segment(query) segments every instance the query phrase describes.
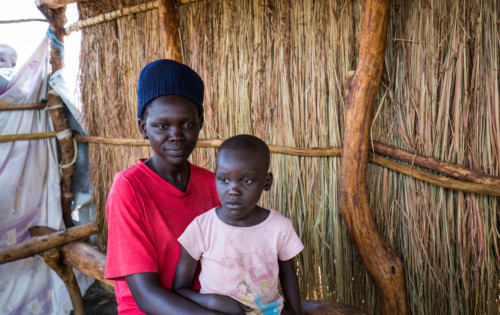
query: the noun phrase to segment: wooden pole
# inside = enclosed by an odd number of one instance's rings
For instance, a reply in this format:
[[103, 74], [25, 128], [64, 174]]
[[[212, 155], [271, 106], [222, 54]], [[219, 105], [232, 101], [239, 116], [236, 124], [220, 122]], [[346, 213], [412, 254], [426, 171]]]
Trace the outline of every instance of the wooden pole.
[[159, 20], [162, 30], [165, 47], [165, 57], [182, 63], [182, 53], [180, 37], [179, 32], [179, 24], [177, 18], [175, 4], [174, 0], [158, 0], [158, 6]]
[[429, 157], [418, 154], [414, 154], [392, 146], [378, 142], [374, 142], [374, 152], [394, 158], [416, 166], [427, 168], [431, 170], [436, 171], [454, 178], [464, 181], [496, 186], [500, 191], [500, 177], [489, 175], [472, 170], [462, 166], [450, 164], [436, 159], [432, 157]]
[[[62, 170], [63, 174], [61, 182], [61, 200], [63, 215], [63, 220], [66, 227], [72, 226], [71, 213], [71, 205], [73, 198], [72, 183], [75, 167], [71, 162], [75, 155], [75, 149], [73, 137], [67, 120], [63, 110], [64, 103], [60, 97], [50, 88], [47, 99], [47, 106], [50, 112], [55, 129], [59, 134], [58, 138], [62, 153], [62, 157], [61, 164], [65, 166]], [[66, 22], [65, 12], [66, 6], [55, 9], [51, 9], [45, 5], [37, 3], [39, 9], [46, 17], [50, 25], [50, 30], [61, 44], [64, 42], [64, 26]], [[51, 52], [50, 59], [52, 74], [64, 67], [64, 62], [62, 56], [64, 49], [62, 45], [57, 47], [51, 39]]]
[[157, 1], [150, 1], [152, 2], [143, 3], [129, 7], [124, 8], [110, 12], [102, 14], [82, 20], [76, 22], [65, 28], [65, 34], [68, 35], [72, 32], [86, 27], [103, 23], [107, 21], [111, 21], [122, 17], [141, 12], [144, 12], [158, 8], [158, 4]]
[[46, 108], [47, 104], [45, 103], [32, 103], [18, 104], [14, 104], [6, 103], [8, 104], [0, 103], [0, 111], [24, 110], [39, 110], [45, 108]]
[[352, 80], [349, 94], [347, 98], [346, 122], [343, 143], [343, 155], [340, 180], [340, 211], [355, 245], [368, 272], [374, 281], [379, 297], [382, 314], [408, 314], [408, 305], [403, 262], [386, 244], [376, 226], [369, 207], [366, 175], [368, 159], [370, 128], [372, 122], [374, 102], [378, 90], [382, 71], [389, 18], [390, 0], [367, 0], [365, 4], [358, 64], [355, 75]]
[[91, 235], [95, 234], [99, 231], [96, 222], [90, 222], [78, 226], [69, 228], [65, 231], [58, 231], [52, 234], [33, 237], [28, 240], [16, 245], [4, 248], [0, 250], [0, 264], [9, 262], [25, 258], [30, 257], [61, 245], [66, 244], [75, 240], [87, 237]]
[[[409, 152], [385, 145], [375, 143], [375, 152], [381, 151], [393, 158], [400, 158], [404, 161], [413, 164], [408, 165], [379, 156], [369, 155], [369, 163], [376, 164], [426, 182], [443, 187], [462, 191], [496, 196], [500, 196], [500, 178], [494, 176], [482, 174], [466, 168], [435, 160], [429, 157], [421, 156], [417, 156]], [[342, 148], [309, 148], [293, 147], [277, 145], [269, 145], [271, 153], [286, 154], [296, 156], [319, 157], [342, 157]], [[75, 135], [76, 141], [113, 145], [149, 146], [149, 142], [141, 139], [130, 139], [108, 138], [80, 135]], [[219, 139], [200, 139], [196, 147], [218, 148], [223, 141]], [[432, 170], [449, 176], [460, 175], [460, 179], [455, 179], [421, 170], [414, 168], [414, 166], [428, 167]], [[411, 156], [411, 162], [407, 161]], [[0, 136], [1, 143], [3, 136]]]
[[83, 304], [82, 294], [77, 282], [75, 275], [71, 266], [62, 263], [60, 253], [57, 249], [53, 248], [44, 253], [43, 256], [46, 263], [50, 268], [54, 270], [63, 281], [67, 289], [71, 299], [73, 307], [74, 315], [85, 315], [87, 314]]

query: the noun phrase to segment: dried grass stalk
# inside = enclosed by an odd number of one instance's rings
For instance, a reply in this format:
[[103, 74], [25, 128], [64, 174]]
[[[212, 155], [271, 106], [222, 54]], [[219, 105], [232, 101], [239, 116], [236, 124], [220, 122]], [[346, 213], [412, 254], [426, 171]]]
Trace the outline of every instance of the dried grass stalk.
[[[355, 68], [363, 0], [347, 1], [222, 0], [198, 2], [177, 7], [185, 62], [198, 71], [206, 83], [205, 104], [205, 123], [201, 139], [223, 139], [239, 133], [255, 134], [270, 144], [297, 147], [340, 147], [344, 123], [344, 102], [348, 73]], [[410, 1], [394, 0], [392, 6], [385, 65], [372, 131], [373, 140], [496, 176], [500, 176], [500, 129], [498, 0], [474, 0], [469, 2], [449, 0]], [[500, 273], [498, 244], [500, 207], [498, 198], [440, 188], [377, 166], [370, 166], [368, 175], [371, 207], [379, 228], [390, 246], [404, 258], [411, 313], [419, 314], [495, 313], [495, 291]], [[339, 157], [307, 157], [273, 155], [271, 168], [276, 177], [273, 189], [263, 196], [263, 205], [275, 208], [291, 218], [306, 247], [297, 260], [302, 297], [310, 299], [331, 299], [357, 306], [370, 313], [378, 313], [375, 289], [361, 264], [338, 212], [338, 173], [341, 161]], [[102, 137], [140, 139], [136, 124], [136, 82], [140, 69], [148, 62], [162, 56], [164, 50], [156, 11], [130, 16], [82, 30], [82, 96], [89, 134]], [[95, 202], [101, 226], [105, 224], [104, 212], [106, 196], [115, 173], [152, 154], [146, 148], [92, 145], [90, 149]], [[81, 19], [145, 2], [146, 1], [106, 1], [79, 3]], [[192, 160], [197, 164], [213, 170], [216, 148], [196, 149]]]

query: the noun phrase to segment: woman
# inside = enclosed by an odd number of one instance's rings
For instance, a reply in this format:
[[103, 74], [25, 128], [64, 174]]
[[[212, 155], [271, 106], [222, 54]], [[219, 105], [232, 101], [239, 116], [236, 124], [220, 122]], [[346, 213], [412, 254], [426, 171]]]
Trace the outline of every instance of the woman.
[[[139, 130], [144, 138], [149, 140], [154, 153], [151, 158], [141, 160], [129, 168], [116, 174], [107, 202], [108, 234], [108, 248], [105, 278], [114, 280], [119, 314], [214, 314], [170, 291], [175, 270], [180, 254], [180, 245], [177, 240], [189, 223], [197, 216], [220, 204], [216, 192], [213, 173], [189, 163], [187, 159], [195, 148], [203, 122], [203, 109], [202, 105], [204, 88], [202, 80], [197, 73], [187, 66], [171, 60], [157, 60], [145, 66], [139, 77], [137, 94], [139, 103], [137, 113]], [[199, 284], [197, 280], [194, 285], [194, 289], [199, 289]], [[215, 296], [214, 301], [220, 298]]]

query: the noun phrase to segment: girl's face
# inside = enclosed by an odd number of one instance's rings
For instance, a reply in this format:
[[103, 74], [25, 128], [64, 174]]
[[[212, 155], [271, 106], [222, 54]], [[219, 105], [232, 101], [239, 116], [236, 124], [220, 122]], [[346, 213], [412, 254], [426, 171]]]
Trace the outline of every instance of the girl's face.
[[149, 138], [150, 144], [156, 155], [162, 161], [167, 164], [174, 166], [181, 165], [185, 163], [195, 148], [204, 118], [198, 116], [198, 110], [196, 105], [190, 100], [182, 96], [172, 95], [165, 95], [157, 98], [147, 105], [144, 113], [143, 120], [138, 121], [140, 131], [143, 137]]
[[252, 213], [256, 206], [264, 189], [268, 191], [272, 183], [272, 176], [265, 168], [263, 160], [256, 152], [249, 152], [249, 150], [237, 150], [225, 149], [219, 152], [216, 163], [215, 177], [218, 196], [221, 203], [219, 217], [225, 222], [234, 226], [249, 226], [254, 225], [255, 218]]

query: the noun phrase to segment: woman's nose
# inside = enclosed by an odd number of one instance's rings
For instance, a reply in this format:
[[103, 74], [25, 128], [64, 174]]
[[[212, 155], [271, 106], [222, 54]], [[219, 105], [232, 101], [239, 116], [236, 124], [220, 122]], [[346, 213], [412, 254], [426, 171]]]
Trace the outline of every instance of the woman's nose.
[[183, 138], [182, 127], [170, 126], [169, 131], [170, 131], [169, 136], [169, 140], [172, 141], [178, 141], [183, 139], [184, 137]]

